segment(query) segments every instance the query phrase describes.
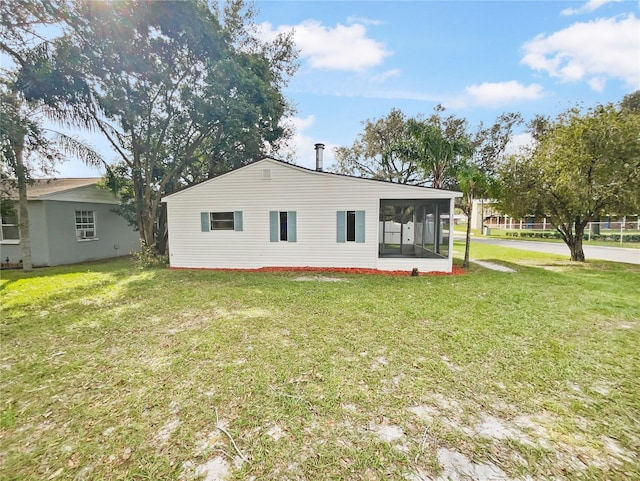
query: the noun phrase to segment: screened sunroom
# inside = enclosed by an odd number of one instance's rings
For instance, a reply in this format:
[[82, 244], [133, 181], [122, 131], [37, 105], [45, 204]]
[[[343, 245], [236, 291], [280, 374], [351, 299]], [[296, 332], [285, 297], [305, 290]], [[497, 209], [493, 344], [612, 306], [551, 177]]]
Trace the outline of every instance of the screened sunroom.
[[449, 253], [451, 230], [451, 207], [452, 201], [448, 199], [403, 199], [399, 200], [389, 199], [380, 199], [379, 236], [379, 257], [410, 258], [447, 258]]

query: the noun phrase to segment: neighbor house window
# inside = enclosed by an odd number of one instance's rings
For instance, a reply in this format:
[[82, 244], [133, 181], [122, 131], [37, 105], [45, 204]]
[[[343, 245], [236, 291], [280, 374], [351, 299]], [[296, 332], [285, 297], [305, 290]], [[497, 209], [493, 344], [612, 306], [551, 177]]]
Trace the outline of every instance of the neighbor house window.
[[297, 215], [296, 211], [270, 211], [270, 242], [276, 242], [280, 241], [287, 242], [297, 242]]
[[204, 232], [222, 230], [243, 231], [243, 218], [242, 211], [230, 211], [228, 212], [201, 212], [201, 231]]
[[19, 229], [17, 223], [17, 217], [9, 215], [6, 215], [1, 217], [0, 241], [7, 241], [8, 243], [15, 242], [19, 241]]
[[364, 233], [365, 227], [365, 211], [337, 211], [336, 216], [336, 241], [340, 243], [349, 242], [364, 243], [365, 239]]
[[75, 210], [75, 222], [76, 236], [78, 240], [96, 239], [96, 234], [95, 211], [81, 210]]

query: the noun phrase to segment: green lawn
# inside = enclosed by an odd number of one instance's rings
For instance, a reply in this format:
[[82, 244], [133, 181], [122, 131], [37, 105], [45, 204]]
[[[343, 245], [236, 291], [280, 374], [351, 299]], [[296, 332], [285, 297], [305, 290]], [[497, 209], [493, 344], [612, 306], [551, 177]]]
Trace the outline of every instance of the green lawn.
[[128, 259], [38, 270], [30, 274], [3, 270], [1, 282], [0, 417], [0, 480], [80, 479], [172, 480], [218, 479], [257, 480], [444, 480], [464, 472], [478, 479], [640, 480], [640, 349], [640, 305], [638, 298], [640, 267], [593, 261], [579, 266], [548, 255], [474, 244], [471, 257], [499, 262], [516, 269], [515, 273], [494, 272], [474, 265], [466, 275], [401, 277], [332, 274], [207, 272], [136, 269]]
[[[495, 238], [526, 241], [558, 243], [564, 244], [563, 240], [559, 238], [548, 238], [521, 236], [519, 234], [533, 234], [534, 231], [522, 230], [524, 231], [491, 228], [489, 237]], [[610, 240], [584, 240], [583, 243], [586, 246], [593, 246], [616, 247], [640, 249], [640, 242], [630, 239], [635, 239], [640, 233], [640, 231], [634, 230], [633, 231], [627, 230], [623, 242]], [[466, 225], [454, 227], [457, 234], [466, 233]], [[553, 230], [548, 230], [544, 231], [535, 231], [536, 234], [544, 232], [547, 235], [553, 235], [557, 232]], [[602, 234], [615, 235], [619, 233], [614, 231], [602, 231]], [[484, 237], [479, 230], [474, 230], [473, 233], [474, 236]]]

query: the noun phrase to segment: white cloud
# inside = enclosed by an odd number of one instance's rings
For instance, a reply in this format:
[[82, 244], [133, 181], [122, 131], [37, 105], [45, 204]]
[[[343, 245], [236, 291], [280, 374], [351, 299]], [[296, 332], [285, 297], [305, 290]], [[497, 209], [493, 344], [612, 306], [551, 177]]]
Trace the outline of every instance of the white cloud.
[[391, 69], [376, 75], [371, 76], [370, 79], [373, 82], [380, 83], [384, 83], [387, 79], [395, 77], [399, 77], [401, 74], [401, 70], [399, 69]]
[[525, 132], [520, 134], [513, 135], [505, 147], [505, 154], [507, 155], [518, 154], [524, 149], [533, 147], [535, 141], [530, 133]]
[[362, 17], [355, 16], [351, 16], [347, 18], [347, 23], [350, 24], [358, 23], [359, 24], [377, 26], [381, 25], [385, 22], [379, 20]]
[[304, 131], [313, 126], [316, 120], [314, 115], [311, 114], [304, 118], [298, 117], [290, 117], [283, 122], [294, 128], [295, 133], [288, 144], [288, 151], [284, 157], [290, 157], [296, 164], [306, 168], [315, 169], [315, 143], [321, 143], [325, 144], [323, 156], [323, 162], [324, 170], [329, 170], [330, 166], [335, 164], [334, 148], [338, 145], [327, 142], [326, 139], [314, 138], [304, 133]]
[[391, 87], [391, 88], [377, 86], [373, 84], [361, 84], [351, 83], [347, 85], [333, 86], [321, 86], [311, 90], [314, 94], [321, 95], [350, 98], [360, 98], [386, 100], [405, 100], [421, 102], [438, 102], [442, 101], [442, 96], [419, 91]]
[[565, 82], [580, 81], [586, 78], [594, 89], [603, 88], [605, 80], [611, 78], [621, 79], [634, 89], [640, 87], [640, 42], [638, 36], [640, 29], [640, 21], [632, 14], [622, 17], [597, 20], [585, 23], [576, 23], [564, 29], [547, 36], [541, 34], [523, 45], [525, 55], [520, 62], [535, 70], [547, 72], [551, 77], [555, 77]]
[[561, 15], [567, 16], [581, 14], [586, 13], [590, 13], [598, 9], [604, 5], [610, 3], [616, 3], [622, 0], [590, 0], [580, 7], [576, 8], [568, 8], [561, 11]]
[[599, 92], [603, 92], [606, 85], [606, 78], [602, 77], [592, 77], [588, 82], [589, 86], [595, 91]]
[[314, 20], [307, 20], [297, 25], [291, 26], [278, 26], [275, 30], [270, 23], [266, 22], [260, 25], [261, 34], [266, 38], [273, 38], [276, 34], [294, 30], [294, 40], [302, 58], [306, 58], [312, 68], [332, 70], [343, 70], [360, 72], [380, 64], [392, 53], [386, 50], [384, 44], [367, 37], [366, 27], [360, 23], [355, 23], [347, 26], [339, 24], [334, 27], [324, 26], [321, 22]]
[[296, 131], [301, 131], [311, 126], [315, 123], [315, 117], [312, 113], [305, 118], [295, 117], [291, 117], [289, 120], [291, 124]]
[[511, 104], [515, 102], [540, 99], [543, 95], [543, 87], [538, 84], [531, 84], [526, 86], [516, 81], [491, 83], [487, 82], [480, 84], [476, 84], [466, 87], [464, 98], [459, 100], [460, 104], [485, 106], [490, 107], [497, 107]]

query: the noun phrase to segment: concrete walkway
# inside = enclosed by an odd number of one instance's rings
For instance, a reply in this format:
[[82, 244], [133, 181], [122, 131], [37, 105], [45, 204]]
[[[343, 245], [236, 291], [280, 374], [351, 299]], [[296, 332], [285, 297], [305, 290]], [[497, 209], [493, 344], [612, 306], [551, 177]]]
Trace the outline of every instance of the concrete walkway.
[[503, 272], [511, 273], [516, 272], [514, 269], [498, 264], [492, 262], [470, 259], [470, 262], [474, 263], [488, 269]]

